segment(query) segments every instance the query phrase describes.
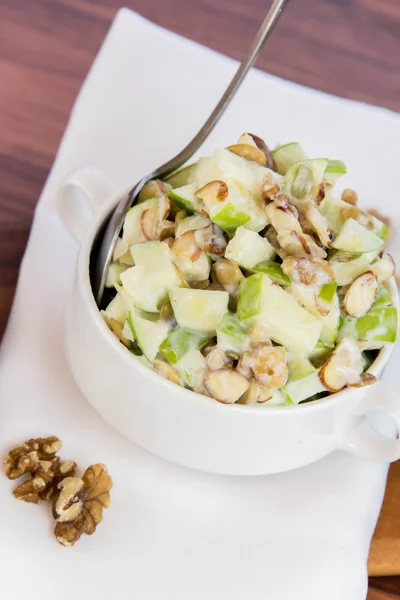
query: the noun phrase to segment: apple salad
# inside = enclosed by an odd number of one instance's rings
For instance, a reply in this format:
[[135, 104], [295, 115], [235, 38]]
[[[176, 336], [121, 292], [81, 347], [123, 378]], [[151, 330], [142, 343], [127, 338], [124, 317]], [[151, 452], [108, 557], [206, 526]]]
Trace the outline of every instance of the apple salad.
[[397, 311], [386, 283], [395, 271], [394, 261], [384, 250], [389, 228], [383, 221], [358, 206], [356, 191], [346, 189], [341, 195], [335, 194], [335, 183], [347, 170], [342, 161], [323, 158], [309, 159], [298, 142], [281, 145], [271, 151], [260, 137], [246, 133], [241, 135], [237, 143], [220, 149], [171, 175], [164, 181], [151, 181], [142, 188], [137, 203], [129, 210], [108, 271], [106, 308], [101, 312], [110, 328], [127, 348], [162, 376], [179, 385], [224, 403], [279, 405], [291, 405], [322, 398], [347, 386], [365, 386], [376, 380], [367, 370], [382, 347], [395, 341], [397, 330]]

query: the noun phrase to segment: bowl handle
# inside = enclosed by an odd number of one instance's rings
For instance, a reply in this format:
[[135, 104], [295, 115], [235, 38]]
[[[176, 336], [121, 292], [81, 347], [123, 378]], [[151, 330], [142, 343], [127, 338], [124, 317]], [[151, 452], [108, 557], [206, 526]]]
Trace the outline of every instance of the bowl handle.
[[[399, 393], [387, 388], [379, 382], [375, 382], [369, 389], [367, 394], [356, 406], [347, 427], [347, 433], [340, 444], [340, 448], [349, 452], [363, 457], [382, 462], [394, 462], [400, 458], [400, 441], [399, 437], [400, 427], [400, 395]], [[370, 424], [365, 416], [372, 411], [383, 414], [391, 419], [396, 429], [396, 433], [395, 438], [386, 437], [384, 434], [378, 433]]]
[[101, 206], [116, 193], [116, 186], [98, 169], [94, 167], [84, 167], [76, 170], [69, 174], [60, 184], [57, 192], [56, 205], [58, 214], [62, 222], [72, 237], [81, 242], [93, 217]]

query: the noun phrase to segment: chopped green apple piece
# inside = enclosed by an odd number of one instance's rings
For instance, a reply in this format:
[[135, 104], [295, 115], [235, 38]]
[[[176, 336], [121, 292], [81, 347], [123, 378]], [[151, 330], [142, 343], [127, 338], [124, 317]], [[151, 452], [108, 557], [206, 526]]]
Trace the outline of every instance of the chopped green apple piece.
[[129, 314], [130, 323], [132, 327], [135, 339], [146, 358], [151, 362], [153, 362], [158, 352], [160, 346], [167, 336], [169, 331], [169, 325], [163, 321], [150, 321], [142, 317], [137, 309], [132, 309]]
[[113, 262], [115, 263], [110, 264], [109, 269], [108, 267], [106, 282], [105, 286], [108, 288], [114, 288], [116, 283], [120, 283], [120, 274], [126, 269], [126, 265], [119, 263]]
[[356, 320], [355, 326], [358, 338], [373, 341], [394, 343], [397, 336], [397, 308], [392, 306], [390, 307], [372, 308], [366, 315]]
[[188, 184], [178, 188], [172, 189], [168, 193], [168, 197], [176, 207], [180, 209], [184, 209], [190, 212], [195, 212], [199, 205], [199, 199], [195, 195], [196, 189], [197, 189], [195, 184]]
[[225, 257], [243, 267], [251, 269], [260, 262], [270, 260], [275, 254], [275, 249], [267, 240], [256, 233], [243, 227], [239, 227], [236, 231], [234, 236], [229, 242], [225, 252]]
[[332, 307], [330, 311], [326, 316], [322, 317], [322, 322], [323, 324], [320, 336], [320, 340], [326, 345], [332, 348], [335, 344], [338, 335], [340, 320], [340, 314], [339, 301], [336, 293], [332, 301]]
[[395, 274], [396, 268], [395, 263], [392, 257], [388, 254], [383, 254], [382, 256], [371, 264], [371, 270], [376, 276], [379, 282], [385, 281], [391, 277]]
[[321, 322], [321, 327], [320, 338], [322, 342], [331, 347], [333, 347], [338, 333], [340, 312], [339, 305], [338, 295], [335, 293], [331, 301], [331, 306], [329, 312], [321, 314], [317, 296], [313, 286], [307, 286], [300, 284], [292, 283], [290, 290], [297, 300], [308, 312], [316, 317]]
[[211, 266], [211, 260], [205, 251], [201, 251], [200, 255], [194, 260], [184, 254], [172, 249], [172, 255], [174, 263], [178, 268], [186, 281], [190, 283], [197, 281], [203, 281], [209, 278]]
[[352, 218], [346, 220], [332, 244], [332, 247], [336, 249], [352, 253], [365, 253], [380, 250], [385, 243], [371, 231]]
[[323, 300], [329, 304], [331, 304], [334, 297], [336, 293], [338, 283], [334, 280], [333, 282], [324, 284], [321, 288], [319, 293], [319, 297]]
[[165, 218], [169, 211], [170, 204], [168, 198], [167, 197], [151, 198], [133, 206], [127, 213], [125, 219], [123, 229], [122, 242], [129, 245], [131, 245], [149, 241], [143, 226], [143, 216], [146, 210], [157, 211], [158, 215], [158, 220], [161, 221]]
[[204, 228], [210, 225], [210, 220], [206, 217], [199, 214], [195, 214], [184, 218], [180, 220], [176, 227], [175, 234], [175, 239], [183, 235], [189, 231], [194, 231], [199, 229]]
[[366, 253], [352, 260], [346, 261], [337, 260], [334, 256], [329, 262], [330, 265], [334, 273], [335, 280], [339, 286], [344, 286], [349, 284], [357, 277], [371, 268], [371, 253]]
[[390, 306], [392, 303], [392, 299], [389, 291], [385, 285], [381, 284], [379, 287], [377, 295], [375, 299], [375, 301], [372, 308], [378, 308], [386, 306]]
[[229, 233], [234, 233], [238, 227], [242, 226], [250, 221], [250, 216], [242, 210], [236, 208], [232, 203], [229, 202], [221, 206], [216, 207], [210, 215], [211, 220], [223, 230]]
[[313, 201], [317, 196], [321, 182], [322, 182], [325, 170], [328, 163], [328, 159], [318, 159], [306, 160], [296, 163], [289, 168], [285, 175], [284, 190], [291, 198], [294, 203], [309, 201]]
[[194, 391], [200, 393], [204, 393], [205, 389], [204, 386], [204, 379], [207, 369], [206, 359], [198, 349], [193, 348], [180, 359], [174, 366], [175, 368], [182, 377], [187, 385]]
[[201, 349], [206, 344], [209, 339], [208, 335], [190, 332], [179, 327], [175, 327], [161, 345], [159, 351], [167, 360], [174, 364], [181, 360], [191, 349]]
[[189, 184], [191, 181], [191, 176], [195, 168], [197, 163], [193, 163], [182, 168], [174, 172], [166, 177], [165, 180], [172, 188], [179, 188]]
[[280, 264], [276, 262], [272, 261], [264, 261], [255, 265], [252, 270], [256, 272], [264, 273], [273, 281], [278, 284], [282, 286], [286, 286], [290, 285], [291, 281], [289, 277], [284, 273]]
[[258, 273], [251, 276], [242, 282], [239, 289], [237, 314], [241, 320], [249, 319], [253, 322], [259, 321], [266, 327], [272, 340], [286, 347], [288, 351], [307, 354], [314, 348], [320, 336], [322, 326], [320, 320], [312, 315], [306, 310], [300, 306], [294, 296], [277, 285], [264, 274]]
[[288, 169], [295, 163], [304, 161], [308, 158], [300, 144], [297, 142], [293, 142], [278, 146], [272, 151], [272, 155], [279, 174], [285, 175]]
[[309, 353], [308, 358], [314, 366], [319, 366], [322, 362], [332, 351], [332, 347], [327, 345], [320, 339], [317, 344], [310, 354]]
[[[217, 149], [211, 158], [203, 161], [195, 171], [193, 175], [193, 180], [197, 183], [199, 188], [214, 180], [224, 180], [229, 185], [233, 183], [239, 188], [242, 194], [249, 194], [250, 198], [256, 202], [261, 201], [262, 197], [261, 186], [265, 178], [267, 171], [265, 167], [235, 154], [226, 149]], [[272, 172], [273, 178], [278, 179], [280, 176]]]
[[247, 328], [238, 318], [236, 314], [230, 313], [226, 313], [217, 328], [217, 346], [223, 350], [229, 350], [241, 354], [248, 348], [249, 340]]
[[289, 357], [288, 365], [289, 367], [289, 377], [287, 383], [281, 391], [289, 403], [296, 404], [325, 390], [319, 378], [317, 369], [303, 355], [293, 355]]
[[340, 160], [336, 160], [330, 159], [325, 169], [324, 178], [328, 183], [333, 184], [341, 177], [347, 173], [347, 168], [345, 164]]
[[262, 300], [264, 285], [264, 279], [263, 274], [259, 273], [249, 277], [243, 280], [239, 288], [237, 307], [237, 312], [239, 319], [243, 321], [260, 315], [262, 311]]
[[344, 224], [345, 220], [342, 213], [342, 209], [348, 210], [351, 205], [343, 200], [334, 197], [332, 193], [327, 193], [322, 203], [320, 204], [319, 209], [322, 214], [327, 220], [330, 230], [334, 232], [338, 232]]
[[284, 388], [280, 389], [287, 402], [291, 404], [297, 404], [313, 396], [326, 390], [320, 381], [318, 372], [315, 368], [312, 373], [300, 379], [294, 380], [289, 380]]
[[124, 323], [128, 313], [128, 304], [121, 295], [117, 294], [111, 301], [103, 313], [106, 318], [111, 319], [111, 318], [115, 319], [122, 324]]
[[295, 381], [303, 378], [313, 373], [315, 369], [311, 363], [304, 355], [300, 354], [290, 354], [288, 358], [289, 377], [288, 381]]
[[152, 241], [135, 245], [131, 247], [131, 252], [136, 265], [128, 269], [120, 275], [122, 285], [136, 307], [149, 312], [158, 312], [160, 303], [168, 297], [168, 288], [181, 285], [181, 280], [177, 271], [173, 263], [170, 249], [166, 243], [157, 241]]
[[135, 339], [135, 335], [130, 313], [128, 313], [127, 317], [124, 324], [122, 333], [124, 337], [132, 342], [134, 342], [136, 338]]
[[229, 295], [226, 291], [177, 288], [170, 290], [169, 295], [174, 314], [177, 321], [180, 326], [186, 329], [208, 333], [214, 333], [223, 317], [228, 311], [228, 305]]

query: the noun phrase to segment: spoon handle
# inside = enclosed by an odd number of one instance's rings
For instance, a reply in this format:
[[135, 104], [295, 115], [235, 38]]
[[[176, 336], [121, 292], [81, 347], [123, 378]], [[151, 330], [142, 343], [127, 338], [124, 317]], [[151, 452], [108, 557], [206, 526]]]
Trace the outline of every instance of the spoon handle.
[[278, 19], [283, 10], [285, 4], [287, 0], [275, 0], [258, 31], [252, 43], [246, 56], [240, 64], [236, 72], [219, 101], [210, 115], [199, 131], [184, 149], [180, 153], [157, 169], [153, 174], [153, 178], [165, 177], [178, 168], [177, 163], [181, 165], [188, 161], [203, 143], [207, 138], [218, 122], [235, 95], [247, 73], [254, 63], [263, 45]]
[[283, 10], [286, 0], [274, 0], [270, 9], [254, 39], [246, 56], [239, 66], [235, 74], [218, 103], [202, 127], [186, 147], [173, 158], [140, 180], [128, 193], [123, 196], [112, 214], [104, 232], [95, 261], [92, 279], [92, 289], [98, 305], [100, 307], [105, 285], [108, 267], [111, 261], [115, 244], [121, 231], [127, 210], [131, 207], [138, 193], [145, 183], [151, 179], [164, 178], [187, 162], [204, 142], [216, 125], [233, 98], [247, 73], [254, 63], [263, 45]]

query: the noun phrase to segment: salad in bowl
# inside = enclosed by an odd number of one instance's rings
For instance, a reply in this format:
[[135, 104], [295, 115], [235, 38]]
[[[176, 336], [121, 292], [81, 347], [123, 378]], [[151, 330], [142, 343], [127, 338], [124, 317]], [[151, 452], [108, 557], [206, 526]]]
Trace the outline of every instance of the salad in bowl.
[[271, 151], [262, 139], [246, 132], [232, 145], [220, 149], [168, 177], [166, 181], [151, 181], [142, 188], [137, 203], [128, 211], [107, 277], [107, 301], [102, 316], [123, 345], [156, 372], [174, 383], [227, 404], [285, 406], [315, 401], [349, 386], [365, 387], [376, 380], [368, 371], [378, 352], [397, 338], [397, 312], [387, 282], [395, 273], [395, 263], [384, 247], [390, 230], [384, 222], [357, 205], [357, 192], [347, 189], [340, 195], [335, 192], [335, 182], [347, 172], [343, 161], [324, 158], [310, 159], [298, 143], [284, 144]]

